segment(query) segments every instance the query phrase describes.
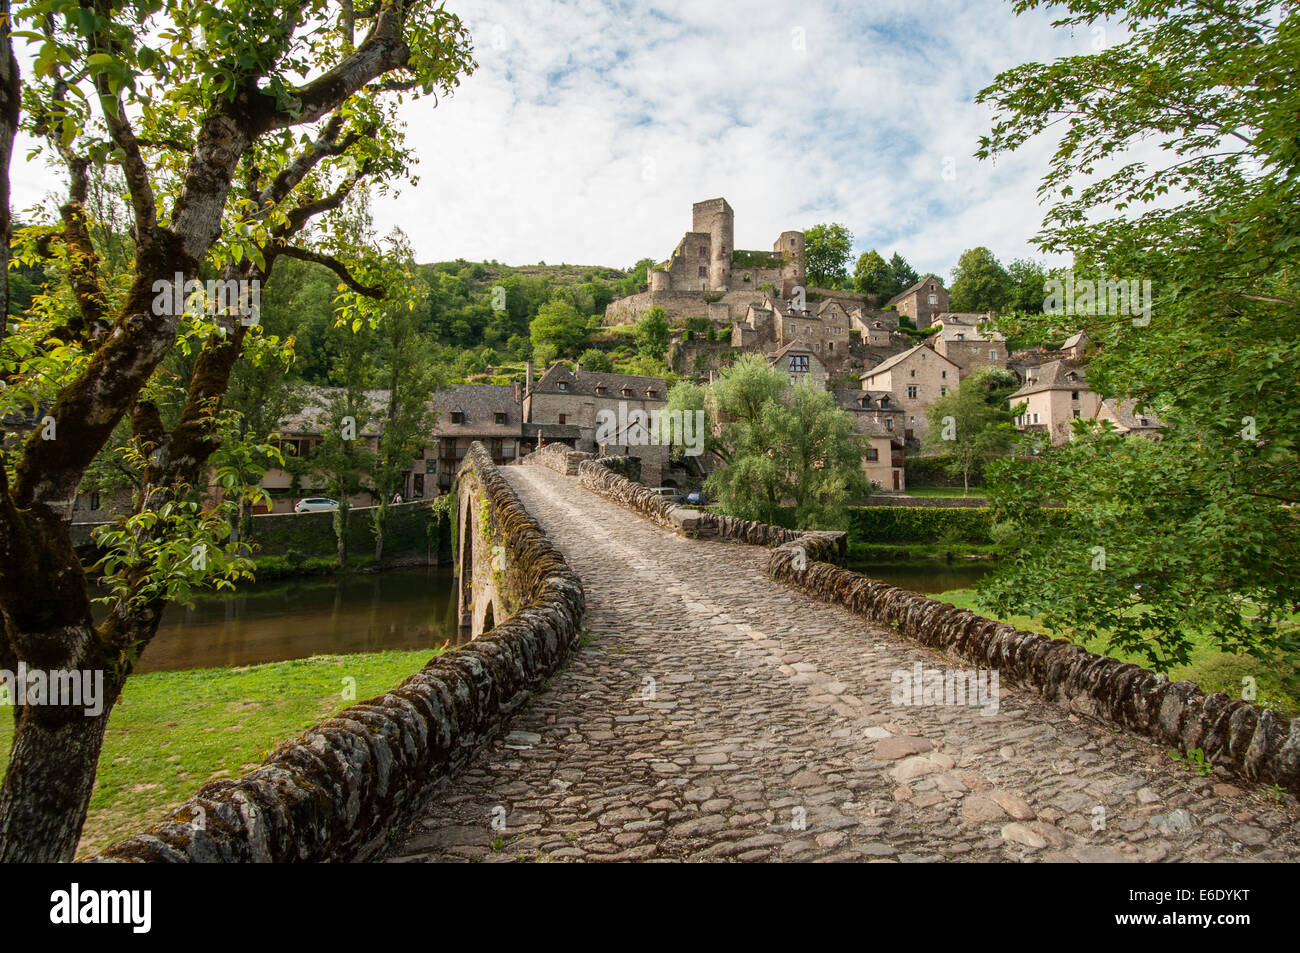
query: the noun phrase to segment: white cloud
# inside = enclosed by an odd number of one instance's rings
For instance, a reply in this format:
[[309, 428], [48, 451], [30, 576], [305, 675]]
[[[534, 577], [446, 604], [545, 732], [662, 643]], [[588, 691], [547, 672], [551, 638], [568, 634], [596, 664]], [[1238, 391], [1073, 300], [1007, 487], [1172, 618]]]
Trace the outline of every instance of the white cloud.
[[[767, 249], [781, 231], [833, 219], [853, 229], [860, 250], [901, 251], [918, 270], [948, 273], [963, 248], [988, 244], [1004, 261], [1034, 253], [1027, 243], [1042, 221], [1034, 194], [1052, 144], [1037, 143], [991, 168], [971, 158], [988, 118], [972, 97], [999, 72], [1021, 62], [1088, 50], [1088, 36], [1073, 39], [1038, 11], [1017, 18], [1008, 6], [987, 2], [884, 0], [868, 6], [830, 1], [603, 3], [592, 0], [449, 0], [448, 6], [470, 24], [480, 68], [437, 106], [424, 99], [403, 108], [420, 182], [374, 206], [380, 227], [401, 226], [423, 260], [463, 257], [521, 264], [541, 260], [625, 266], [642, 257], [664, 258], [690, 224], [691, 202], [722, 195], [736, 210], [738, 246]], [[13, 169], [15, 207], [47, 204], [59, 181], [48, 169], [23, 162], [19, 152]], [[943, 179], [944, 157], [951, 157], [957, 178]]]

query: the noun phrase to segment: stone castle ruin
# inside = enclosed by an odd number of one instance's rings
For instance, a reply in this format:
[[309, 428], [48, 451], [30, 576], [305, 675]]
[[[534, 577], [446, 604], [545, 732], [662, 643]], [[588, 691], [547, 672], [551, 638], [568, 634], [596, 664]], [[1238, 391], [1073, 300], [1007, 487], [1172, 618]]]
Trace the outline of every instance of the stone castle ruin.
[[788, 299], [805, 280], [804, 236], [801, 231], [782, 231], [770, 251], [737, 250], [734, 243], [734, 211], [723, 197], [692, 204], [692, 231], [686, 232], [668, 259], [653, 266], [648, 275], [648, 290], [612, 302], [607, 308], [605, 324], [633, 324], [654, 306], [661, 307], [672, 320], [706, 315], [715, 325], [727, 326], [735, 319], [743, 317], [750, 305], [768, 298]]

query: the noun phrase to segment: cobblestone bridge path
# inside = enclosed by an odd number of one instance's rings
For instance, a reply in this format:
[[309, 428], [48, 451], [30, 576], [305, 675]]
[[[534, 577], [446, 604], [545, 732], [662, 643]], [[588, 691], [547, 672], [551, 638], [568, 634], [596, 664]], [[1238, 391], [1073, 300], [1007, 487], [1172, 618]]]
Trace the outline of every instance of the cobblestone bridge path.
[[763, 547], [679, 538], [542, 467], [511, 466], [502, 471], [584, 582], [588, 603], [588, 635], [576, 656], [514, 720], [510, 734], [475, 760], [398, 840], [388, 858], [396, 861], [635, 860], [1155, 861], [1293, 860], [1300, 856], [1300, 817], [1291, 798], [1193, 771], [1172, 761], [1166, 749], [1077, 717], [1019, 688], [1003, 685], [996, 715], [971, 707], [909, 707], [890, 703], [893, 672], [914, 666], [966, 668], [837, 607], [814, 600], [765, 576]]

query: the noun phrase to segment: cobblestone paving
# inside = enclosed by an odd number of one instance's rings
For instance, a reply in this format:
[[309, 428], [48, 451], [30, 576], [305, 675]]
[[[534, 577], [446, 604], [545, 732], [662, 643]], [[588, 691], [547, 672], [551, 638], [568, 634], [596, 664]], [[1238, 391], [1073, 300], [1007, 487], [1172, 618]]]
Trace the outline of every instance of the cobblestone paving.
[[515, 466], [502, 471], [581, 577], [587, 592], [589, 633], [580, 652], [512, 723], [512, 732], [474, 762], [396, 842], [390, 861], [643, 860], [1138, 861], [1293, 860], [1300, 856], [1300, 811], [1292, 797], [1176, 765], [1165, 749], [1080, 718], [1021, 689], [1002, 685], [996, 715], [969, 705], [914, 707], [890, 702], [898, 670], [965, 668], [840, 609], [805, 596], [766, 577], [764, 548], [677, 538], [546, 468]]

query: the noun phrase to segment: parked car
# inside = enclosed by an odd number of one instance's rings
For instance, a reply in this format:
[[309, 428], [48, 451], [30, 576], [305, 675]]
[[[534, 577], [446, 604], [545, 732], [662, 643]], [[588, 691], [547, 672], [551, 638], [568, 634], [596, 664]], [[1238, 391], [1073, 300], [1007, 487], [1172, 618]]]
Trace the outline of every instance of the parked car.
[[692, 491], [686, 495], [686, 503], [696, 505], [704, 505], [708, 503], [707, 495], [702, 491]]
[[328, 498], [305, 498], [300, 500], [295, 504], [294, 513], [331, 512], [339, 508], [338, 502]]
[[673, 503], [681, 503], [683, 498], [676, 488], [668, 487], [660, 487], [656, 488], [652, 488], [651, 492]]

